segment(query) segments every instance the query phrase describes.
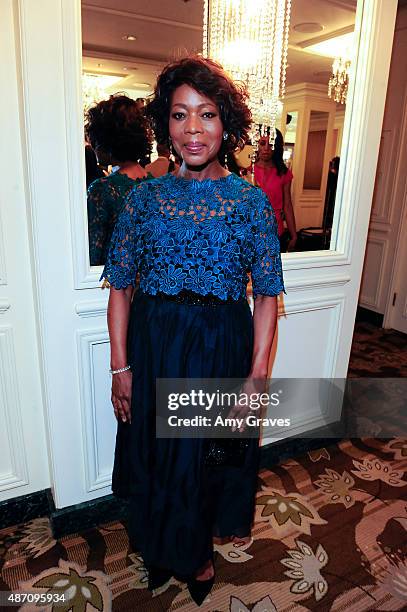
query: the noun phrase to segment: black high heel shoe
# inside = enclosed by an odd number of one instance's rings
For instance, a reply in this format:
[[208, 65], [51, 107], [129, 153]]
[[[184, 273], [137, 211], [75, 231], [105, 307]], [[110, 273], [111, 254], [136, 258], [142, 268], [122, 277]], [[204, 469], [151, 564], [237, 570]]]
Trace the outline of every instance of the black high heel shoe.
[[[215, 573], [212, 577], [206, 580], [197, 580], [195, 577], [188, 580], [187, 585], [190, 594], [195, 603], [199, 606], [203, 603], [207, 596], [210, 592], [214, 584], [215, 578]], [[212, 558], [212, 563], [214, 571], [215, 572], [213, 561]]]
[[148, 569], [148, 590], [152, 591], [164, 585], [173, 575], [171, 571], [159, 568], [153, 566]]

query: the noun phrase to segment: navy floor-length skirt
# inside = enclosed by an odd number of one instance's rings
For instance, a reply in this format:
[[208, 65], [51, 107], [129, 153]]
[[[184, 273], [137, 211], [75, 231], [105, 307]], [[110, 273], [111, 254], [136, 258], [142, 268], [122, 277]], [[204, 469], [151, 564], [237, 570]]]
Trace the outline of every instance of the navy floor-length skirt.
[[258, 439], [251, 439], [242, 466], [209, 466], [204, 463], [204, 439], [156, 439], [155, 434], [155, 390], [156, 378], [244, 378], [250, 371], [253, 346], [253, 322], [250, 308], [246, 300], [230, 303], [210, 305], [180, 303], [148, 295], [138, 290], [131, 305], [128, 340], [128, 358], [132, 368], [133, 378], [131, 410], [132, 424], [118, 422], [112, 488], [115, 495], [129, 498], [128, 526], [130, 543], [135, 550], [139, 551], [146, 565], [169, 569], [180, 575], [191, 575], [212, 556], [212, 536], [249, 535], [253, 518], [259, 456]]

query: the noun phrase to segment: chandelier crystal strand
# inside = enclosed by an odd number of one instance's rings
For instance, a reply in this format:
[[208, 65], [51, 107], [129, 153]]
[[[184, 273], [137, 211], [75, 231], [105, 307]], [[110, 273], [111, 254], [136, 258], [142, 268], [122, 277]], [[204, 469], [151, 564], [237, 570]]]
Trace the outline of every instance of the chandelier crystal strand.
[[261, 83], [266, 83], [266, 88], [258, 97], [261, 101], [261, 108], [258, 109], [258, 123], [262, 125], [262, 131], [264, 131], [264, 127], [267, 123], [267, 119], [269, 112], [269, 104], [271, 99], [272, 85], [272, 80], [273, 76], [270, 71], [270, 65], [269, 58], [272, 57], [274, 42], [273, 11], [273, 6], [270, 11], [263, 15], [263, 24], [264, 22], [263, 32], [262, 49], [263, 47], [260, 86], [261, 89]]
[[285, 17], [285, 27], [283, 47], [283, 57], [281, 73], [281, 86], [280, 99], [283, 99], [285, 95], [286, 75], [287, 63], [288, 49], [289, 29], [290, 25], [291, 5], [291, 0], [287, 0], [287, 3]]
[[209, 0], [204, 0], [203, 7], [203, 55], [204, 57], [208, 57], [208, 20], [209, 14], [208, 16], [209, 8]]
[[262, 37], [261, 44], [262, 48], [261, 61], [258, 74], [253, 77], [257, 88], [253, 91], [249, 91], [251, 103], [251, 108], [254, 120], [252, 128], [251, 138], [254, 148], [252, 161], [254, 163], [259, 140], [261, 136], [266, 134], [268, 125], [270, 124], [273, 83], [272, 63], [269, 58], [273, 58], [275, 30], [275, 0], [270, 2], [263, 4], [263, 11], [261, 17], [262, 28], [261, 29]]
[[336, 58], [333, 63], [332, 70], [333, 71], [328, 85], [328, 96], [338, 103], [345, 104], [346, 102], [348, 87], [350, 61], [342, 58]]
[[267, 127], [269, 127], [270, 131], [273, 129], [272, 114], [273, 94], [275, 74], [274, 73], [274, 63], [276, 43], [277, 10], [277, 0], [274, 0], [271, 12], [270, 11], [271, 18], [269, 30], [270, 42], [270, 52], [273, 62], [269, 67], [268, 83], [267, 100], [267, 104], [265, 110], [265, 115], [263, 119], [264, 126], [263, 131], [263, 135], [267, 135]]
[[273, 70], [273, 83], [270, 129], [270, 143], [274, 146], [275, 134], [275, 126], [278, 106], [278, 102], [280, 94], [280, 85], [282, 65], [283, 40], [284, 30], [284, 20], [285, 14], [284, 9], [285, 7], [283, 2], [277, 2], [277, 8], [274, 47]]
[[203, 33], [204, 37], [203, 54], [221, 63], [227, 72], [236, 80], [243, 81], [247, 86], [249, 97], [248, 103], [253, 117], [253, 121], [250, 136], [255, 152], [261, 135], [269, 133], [273, 142], [275, 134], [275, 126], [279, 104], [285, 92], [285, 76], [286, 72], [291, 0], [204, 0], [205, 4]]

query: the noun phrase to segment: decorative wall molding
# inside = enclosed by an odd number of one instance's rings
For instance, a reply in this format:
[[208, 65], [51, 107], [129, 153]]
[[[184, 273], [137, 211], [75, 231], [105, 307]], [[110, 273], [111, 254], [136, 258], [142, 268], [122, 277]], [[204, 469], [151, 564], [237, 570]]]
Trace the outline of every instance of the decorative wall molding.
[[[325, 250], [323, 251], [311, 251], [300, 253], [290, 253], [282, 254], [283, 268], [284, 272], [292, 270], [301, 270], [318, 268], [322, 268], [322, 269], [334, 266], [345, 266], [350, 264], [351, 262], [350, 256], [346, 253], [333, 250]], [[290, 278], [288, 275], [287, 280]], [[332, 236], [331, 243], [333, 240]]]
[[0, 285], [7, 285], [6, 264], [5, 262], [4, 243], [2, 225], [1, 213], [1, 209], [0, 212]]
[[296, 278], [291, 276], [289, 283], [286, 283], [286, 287], [287, 291], [298, 291], [316, 289], [321, 289], [338, 286], [343, 286], [350, 282], [351, 279], [349, 275], [328, 275], [324, 276], [314, 277], [310, 279], [305, 279], [301, 277]]
[[0, 300], [0, 314], [4, 314], [8, 310], [10, 309], [11, 305], [10, 303], [4, 300]]
[[97, 287], [99, 283], [100, 274], [96, 273], [101, 267], [91, 270], [89, 258], [85, 165], [83, 153], [83, 110], [81, 77], [82, 69], [81, 2], [77, 0], [71, 3], [61, 2], [62, 16], [62, 40], [65, 113], [66, 120], [65, 125], [67, 155], [68, 159], [68, 183], [71, 227], [72, 253], [74, 268], [75, 285], [76, 289]]
[[108, 7], [104, 7], [88, 4], [86, 2], [82, 2], [82, 10], [92, 11], [105, 14], [118, 16], [141, 21], [160, 24], [172, 27], [177, 27], [197, 31], [202, 31], [202, 26], [163, 18], [145, 15], [130, 11], [115, 9]]
[[129, 56], [121, 52], [113, 52], [105, 50], [101, 50], [88, 46], [84, 46], [82, 49], [82, 55], [85, 57], [117, 61], [123, 61], [129, 67], [135, 64], [139, 64], [157, 69], [165, 65], [167, 61], [159, 61], [155, 59], [149, 59], [133, 55]]
[[392, 170], [394, 166], [395, 146], [395, 140], [398, 135], [394, 129], [383, 129], [381, 137], [380, 151], [379, 156], [376, 176], [372, 209], [371, 221], [376, 223], [385, 224], [390, 224], [393, 201], [391, 194], [392, 188], [394, 181], [394, 174]]
[[[353, 32], [354, 28], [353, 24], [350, 25], [340, 28], [310, 39], [304, 40], [299, 43], [298, 42], [298, 46], [304, 49], [311, 45], [317, 44], [323, 42], [332, 38], [340, 36]], [[325, 89], [326, 91], [326, 87], [324, 85]]]
[[351, 12], [354, 13], [356, 8], [357, 0], [327, 0], [330, 4]]
[[[77, 339], [79, 358], [79, 367], [82, 423], [83, 445], [85, 461], [85, 478], [86, 492], [90, 493], [110, 486], [111, 478], [111, 465], [107, 471], [102, 470], [100, 464], [100, 441], [98, 437], [98, 421], [107, 415], [99, 413], [96, 398], [97, 387], [101, 378], [101, 372], [95, 365], [95, 350], [101, 345], [109, 345], [109, 335], [105, 329], [77, 331]], [[106, 389], [106, 402], [109, 406], [109, 417], [112, 413], [110, 406], [110, 395]], [[111, 460], [113, 461], [113, 455], [114, 445], [112, 444]], [[106, 380], [107, 375], [108, 364], [106, 364]]]
[[[369, 296], [364, 293], [365, 287], [363, 283], [359, 301], [361, 306], [376, 309], [380, 308], [380, 298], [382, 293], [382, 289], [384, 276], [383, 272], [386, 267], [388, 252], [388, 242], [387, 237], [374, 236], [369, 236], [366, 249], [368, 257], [370, 255], [370, 265], [373, 265], [374, 275], [370, 275], [374, 280], [375, 291], [373, 296]], [[376, 257], [375, 257], [368, 253], [370, 245], [378, 245], [380, 249]]]
[[9, 489], [26, 486], [29, 482], [21, 415], [21, 408], [19, 396], [13, 333], [12, 326], [0, 326], [0, 421], [2, 425], [3, 434], [7, 439], [7, 445], [1, 449], [1, 460], [6, 461], [11, 469], [4, 470], [0, 464], [0, 493]]
[[[320, 376], [326, 378], [333, 378], [337, 377], [337, 370], [338, 352], [340, 337], [340, 332], [344, 313], [345, 299], [345, 294], [332, 294], [327, 295], [322, 298], [315, 298], [292, 300], [285, 306], [283, 315], [290, 317], [291, 315], [308, 312], [309, 313], [324, 310], [331, 310], [331, 316], [328, 330], [326, 336], [325, 352], [326, 358], [324, 367], [324, 371], [320, 373]], [[311, 317], [308, 325], [314, 324]]]
[[[312, 98], [312, 100], [319, 100], [330, 105], [334, 104], [327, 96], [327, 87], [325, 84], [304, 82], [299, 82], [286, 87], [286, 91], [284, 101], [291, 101], [297, 98], [305, 99], [307, 96]], [[294, 49], [298, 50], [298, 46], [293, 45]]]
[[[395, 216], [396, 208], [400, 207], [399, 198], [402, 193], [401, 202], [405, 196], [405, 191], [407, 184], [405, 163], [406, 159], [407, 141], [407, 83], [404, 88], [402, 107], [403, 111], [399, 129], [399, 139], [396, 145], [392, 143], [396, 150], [396, 158], [393, 165], [394, 169], [392, 186], [390, 194], [390, 202], [388, 208], [389, 225], [393, 223]], [[407, 15], [407, 10], [405, 12]]]
[[[290, 281], [286, 283], [286, 288], [288, 292], [317, 289], [323, 289], [338, 286], [346, 285], [351, 279], [349, 275], [330, 275], [322, 276], [307, 278], [302, 276], [297, 278], [291, 277]], [[75, 311], [80, 317], [85, 318], [91, 317], [106, 316], [108, 301], [96, 300], [91, 301], [80, 302], [75, 305]], [[249, 298], [251, 295], [251, 285], [247, 291]], [[1, 310], [1, 301], [0, 308]]]
[[[298, 386], [295, 397], [290, 397], [290, 405], [306, 405], [306, 409], [300, 414], [296, 413], [290, 416], [288, 406], [284, 409], [284, 417], [279, 414], [280, 418], [291, 418], [293, 422], [282, 430], [283, 435], [276, 437], [275, 432], [279, 430], [268, 426], [263, 427], [261, 446], [302, 434], [310, 438], [309, 432], [324, 428], [340, 421], [342, 411], [343, 395], [345, 387], [346, 379], [335, 379], [323, 378], [316, 379], [298, 380]], [[278, 378], [275, 382], [278, 388]], [[293, 384], [292, 391], [296, 392]], [[276, 392], [271, 388], [270, 393]]]
[[387, 234], [391, 233], [392, 229], [392, 225], [389, 222], [372, 221], [369, 226], [369, 237], [372, 233], [377, 232]]
[[[407, 247], [405, 238], [407, 230], [407, 180], [404, 175], [404, 192], [401, 198], [402, 203], [401, 210], [400, 219], [392, 264], [389, 286], [383, 324], [385, 328], [389, 327], [403, 331], [406, 327], [403, 323], [403, 319], [407, 319], [407, 296], [403, 287], [403, 279], [405, 279], [405, 262], [407, 258]], [[395, 293], [398, 294], [395, 304], [393, 302], [393, 297]], [[400, 300], [404, 300], [403, 308], [400, 308]], [[404, 149], [404, 157], [407, 157], [407, 149]], [[407, 114], [407, 108], [404, 113]]]
[[97, 300], [81, 302], [75, 305], [75, 312], [81, 317], [85, 317], [106, 316], [107, 308], [107, 301]]

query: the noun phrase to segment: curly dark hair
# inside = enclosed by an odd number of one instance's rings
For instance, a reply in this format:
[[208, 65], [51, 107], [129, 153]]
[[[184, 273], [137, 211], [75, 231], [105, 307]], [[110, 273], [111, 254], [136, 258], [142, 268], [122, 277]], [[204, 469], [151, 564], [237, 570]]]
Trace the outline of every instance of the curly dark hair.
[[198, 92], [215, 102], [219, 109], [221, 119], [224, 129], [229, 135], [227, 142], [223, 139], [219, 156], [220, 156], [244, 147], [249, 138], [248, 133], [252, 120], [251, 113], [246, 102], [248, 95], [244, 84], [234, 82], [218, 62], [198, 55], [193, 55], [181, 59], [166, 66], [158, 77], [153, 96], [146, 107], [146, 113], [151, 119], [156, 138], [159, 143], [169, 143], [169, 121], [171, 100], [173, 92], [180, 86], [185, 84], [190, 86]]
[[136, 101], [123, 94], [113, 94], [106, 100], [101, 101], [87, 111], [85, 121], [85, 133], [94, 150], [98, 147], [111, 156], [112, 160], [120, 162], [131, 161], [138, 162], [151, 152], [152, 133], [149, 123], [142, 111], [138, 109]]

